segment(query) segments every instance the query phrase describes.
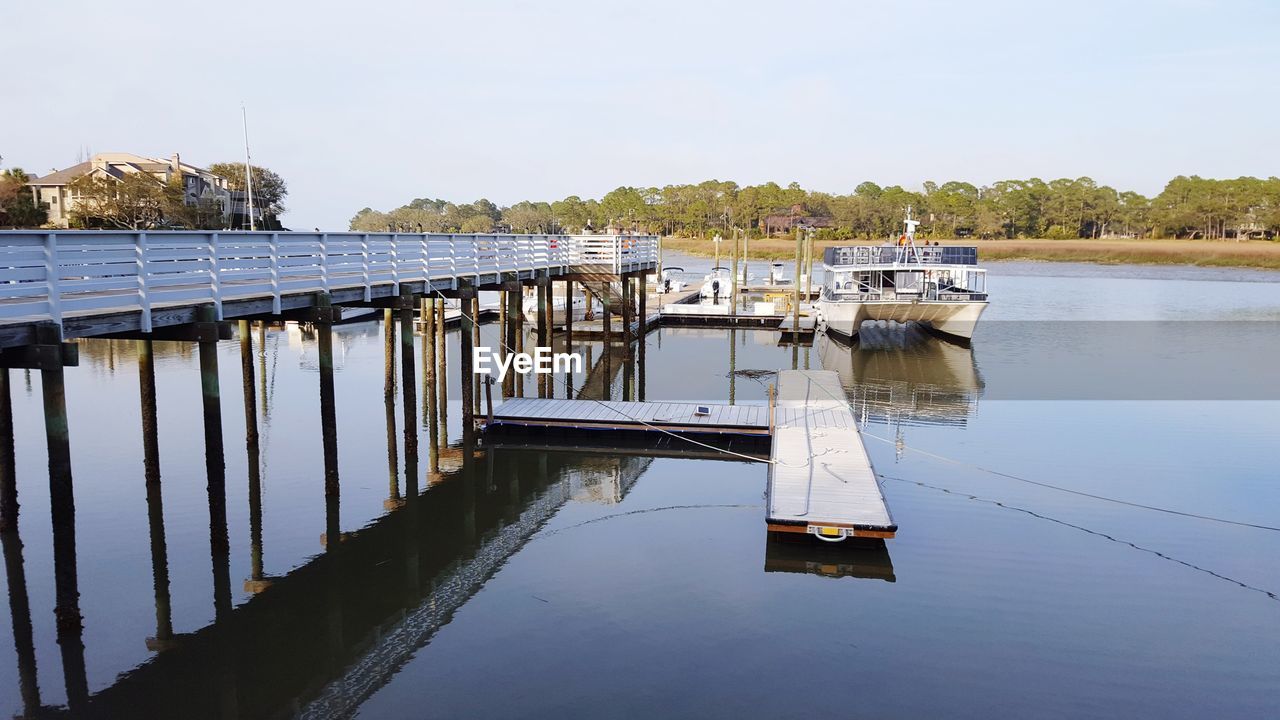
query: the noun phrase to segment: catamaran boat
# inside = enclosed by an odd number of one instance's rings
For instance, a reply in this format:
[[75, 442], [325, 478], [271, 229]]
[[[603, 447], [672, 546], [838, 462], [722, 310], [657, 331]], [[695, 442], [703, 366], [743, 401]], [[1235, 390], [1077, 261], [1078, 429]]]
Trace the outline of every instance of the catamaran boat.
[[977, 267], [977, 247], [915, 245], [915, 231], [919, 222], [913, 219], [908, 208], [904, 232], [895, 245], [830, 247], [824, 253], [825, 278], [818, 304], [818, 330], [855, 339], [864, 321], [915, 322], [938, 333], [965, 341], [971, 338], [978, 319], [989, 304], [985, 287], [986, 271]]
[[717, 265], [705, 278], [699, 294], [701, 299], [714, 299], [720, 297], [729, 297], [731, 290], [732, 273], [728, 269]]

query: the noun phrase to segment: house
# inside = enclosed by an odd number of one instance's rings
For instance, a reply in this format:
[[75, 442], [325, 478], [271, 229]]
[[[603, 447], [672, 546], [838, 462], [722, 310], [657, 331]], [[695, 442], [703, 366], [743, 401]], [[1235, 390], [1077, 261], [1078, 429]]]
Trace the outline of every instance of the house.
[[224, 218], [230, 218], [231, 196], [226, 179], [201, 168], [182, 162], [177, 153], [166, 161], [125, 153], [98, 153], [89, 160], [41, 177], [32, 177], [26, 185], [31, 188], [35, 202], [44, 204], [48, 209], [48, 226], [67, 228], [77, 200], [67, 184], [84, 175], [98, 175], [104, 177], [121, 178], [128, 173], [147, 173], [163, 183], [169, 183], [176, 176], [181, 176], [185, 201], [189, 206], [207, 203], [220, 209]]
[[790, 209], [789, 213], [776, 213], [767, 215], [760, 220], [760, 225], [765, 235], [789, 232], [793, 227], [800, 226], [819, 228], [832, 227], [834, 221], [832, 217], [827, 216], [811, 215], [807, 207], [802, 204], [795, 204]]

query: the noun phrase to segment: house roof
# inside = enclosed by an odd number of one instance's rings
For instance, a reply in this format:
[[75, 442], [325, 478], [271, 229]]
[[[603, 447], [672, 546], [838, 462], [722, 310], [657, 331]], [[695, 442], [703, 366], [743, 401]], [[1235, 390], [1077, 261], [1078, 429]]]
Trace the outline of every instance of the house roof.
[[87, 161], [77, 164], [65, 169], [56, 171], [42, 177], [37, 178], [33, 177], [28, 180], [28, 185], [45, 186], [52, 186], [65, 185], [76, 178], [88, 173], [91, 169], [91, 163]]

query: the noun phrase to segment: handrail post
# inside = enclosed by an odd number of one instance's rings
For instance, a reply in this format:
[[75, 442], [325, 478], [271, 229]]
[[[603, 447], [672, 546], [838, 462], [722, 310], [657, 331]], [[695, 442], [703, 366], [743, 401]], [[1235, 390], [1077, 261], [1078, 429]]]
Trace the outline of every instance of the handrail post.
[[140, 231], [135, 238], [135, 263], [140, 311], [141, 309], [140, 326], [141, 332], [152, 332], [152, 324], [151, 301], [149, 295], [149, 265], [147, 259], [147, 235], [146, 231]]
[[362, 279], [364, 287], [364, 293], [363, 300], [367, 302], [371, 301], [371, 285], [369, 255], [369, 233], [362, 233], [361, 240], [362, 274]]
[[429, 260], [428, 233], [420, 233], [420, 240], [422, 271], [425, 292], [430, 275], [429, 268]]
[[219, 244], [219, 233], [215, 232], [210, 235], [208, 246], [210, 265], [210, 289], [214, 312], [214, 320], [219, 321], [223, 320], [223, 314], [220, 281]]
[[56, 233], [48, 233], [45, 237], [44, 251], [45, 257], [45, 269], [47, 288], [48, 306], [51, 321], [61, 329], [62, 324], [60, 291], [59, 284], [59, 263], [57, 255]]
[[392, 233], [390, 241], [391, 243], [390, 257], [391, 267], [391, 279], [396, 292], [398, 293], [400, 285], [399, 268], [398, 237], [400, 233]]
[[458, 272], [456, 252], [456, 239], [454, 234], [450, 233], [448, 236], [449, 248], [450, 276], [450, 283], [453, 290], [458, 289]]
[[272, 313], [278, 315], [281, 313], [281, 298], [279, 278], [279, 250], [278, 233], [272, 232], [270, 235], [270, 279], [272, 295]]
[[321, 287], [324, 294], [328, 295], [330, 291], [330, 283], [328, 263], [328, 248], [327, 239], [328, 233], [322, 233], [320, 239], [320, 271]]

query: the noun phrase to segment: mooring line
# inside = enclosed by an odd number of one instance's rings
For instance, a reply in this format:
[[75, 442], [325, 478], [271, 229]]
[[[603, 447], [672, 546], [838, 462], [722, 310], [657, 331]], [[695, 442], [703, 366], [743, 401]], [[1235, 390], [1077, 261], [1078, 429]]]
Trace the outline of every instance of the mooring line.
[[1156, 550], [1138, 545], [1132, 542], [1115, 537], [1106, 533], [1075, 524], [1021, 507], [960, 491], [919, 481], [877, 473], [878, 477], [908, 484], [912, 484], [970, 500], [994, 505], [1002, 508], [1019, 512], [1106, 539], [1184, 566], [1246, 589], [1263, 594], [1273, 601], [1280, 602], [1280, 596], [1276, 592], [1257, 587], [1225, 575]]
[[[1280, 527], [1199, 514], [1105, 496], [1043, 482], [991, 469], [910, 446], [903, 443], [902, 447], [907, 450], [948, 463], [977, 470], [989, 474], [1057, 491], [1121, 505], [1179, 516], [1269, 531], [1280, 532]], [[897, 445], [896, 441], [860, 429], [861, 434], [888, 444]], [[838, 399], [826, 387], [818, 386], [834, 399]]]
[[537, 537], [548, 537], [566, 531], [608, 520], [629, 516], [673, 510], [714, 509], [760, 509], [764, 506], [757, 504], [696, 504], [694, 505], [677, 505], [640, 509], [619, 513], [615, 513], [594, 518], [561, 528], [553, 529], [538, 533]]

